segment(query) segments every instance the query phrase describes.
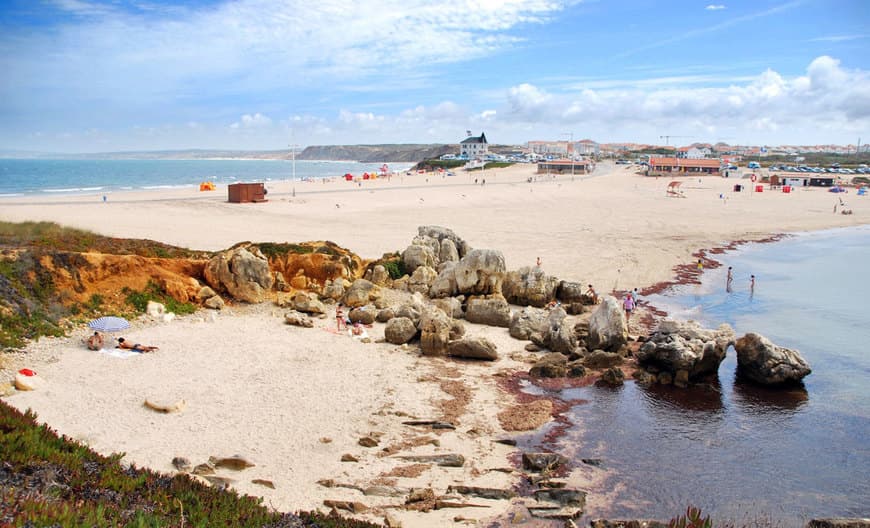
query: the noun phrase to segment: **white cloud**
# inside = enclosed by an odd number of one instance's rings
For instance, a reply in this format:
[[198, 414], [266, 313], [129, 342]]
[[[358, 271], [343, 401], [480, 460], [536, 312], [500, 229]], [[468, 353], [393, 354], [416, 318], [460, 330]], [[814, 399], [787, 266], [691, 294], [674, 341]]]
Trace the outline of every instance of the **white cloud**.
[[865, 34], [854, 34], [852, 35], [839, 35], [823, 36], [814, 38], [807, 40], [810, 42], [841, 42], [855, 40], [864, 39], [869, 36]]
[[256, 113], [254, 114], [245, 114], [241, 116], [240, 121], [234, 123], [229, 127], [236, 129], [243, 128], [247, 129], [269, 127], [272, 123], [271, 118], [260, 113]]
[[710, 4], [705, 7], [706, 10], [714, 11], [717, 10], [722, 10], [726, 9], [726, 6], [722, 4]]

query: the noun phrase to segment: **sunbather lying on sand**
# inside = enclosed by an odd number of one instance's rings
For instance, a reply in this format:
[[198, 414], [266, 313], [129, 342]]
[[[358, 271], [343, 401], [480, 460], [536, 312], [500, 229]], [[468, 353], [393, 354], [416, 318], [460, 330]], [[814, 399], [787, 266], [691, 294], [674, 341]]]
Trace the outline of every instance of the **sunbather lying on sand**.
[[124, 340], [126, 339], [122, 337], [118, 339], [118, 344], [116, 348], [132, 350], [138, 352], [144, 353], [145, 352], [150, 352], [159, 349], [155, 346], [147, 346], [139, 344], [135, 344], [131, 345]]

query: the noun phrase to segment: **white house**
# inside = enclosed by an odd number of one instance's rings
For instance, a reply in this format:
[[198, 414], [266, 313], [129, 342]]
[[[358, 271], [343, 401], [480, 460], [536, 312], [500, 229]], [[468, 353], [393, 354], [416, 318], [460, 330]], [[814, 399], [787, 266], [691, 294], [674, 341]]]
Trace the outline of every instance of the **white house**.
[[693, 146], [689, 147], [681, 147], [677, 149], [676, 154], [677, 158], [686, 159], [703, 159], [711, 154], [711, 149], [704, 147], [705, 148], [700, 148]]
[[473, 159], [484, 156], [488, 154], [488, 143], [484, 133], [483, 133], [478, 137], [471, 136], [464, 140], [460, 143], [461, 151], [461, 155], [466, 157], [469, 159]]

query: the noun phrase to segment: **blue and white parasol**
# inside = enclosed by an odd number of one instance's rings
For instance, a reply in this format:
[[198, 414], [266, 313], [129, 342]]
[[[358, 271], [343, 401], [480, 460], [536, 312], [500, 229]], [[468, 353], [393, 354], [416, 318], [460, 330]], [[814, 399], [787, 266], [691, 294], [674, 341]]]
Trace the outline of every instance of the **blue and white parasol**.
[[88, 323], [88, 327], [96, 331], [107, 332], [117, 332], [129, 328], [130, 324], [126, 319], [114, 316], [103, 316]]

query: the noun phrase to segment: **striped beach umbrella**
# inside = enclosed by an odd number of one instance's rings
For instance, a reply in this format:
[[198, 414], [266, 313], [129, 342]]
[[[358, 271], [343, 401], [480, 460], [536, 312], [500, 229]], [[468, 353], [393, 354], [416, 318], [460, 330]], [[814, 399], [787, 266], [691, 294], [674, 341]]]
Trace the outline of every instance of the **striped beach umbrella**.
[[87, 326], [96, 331], [109, 332], [117, 332], [129, 328], [130, 324], [126, 319], [114, 316], [104, 316], [89, 322]]

